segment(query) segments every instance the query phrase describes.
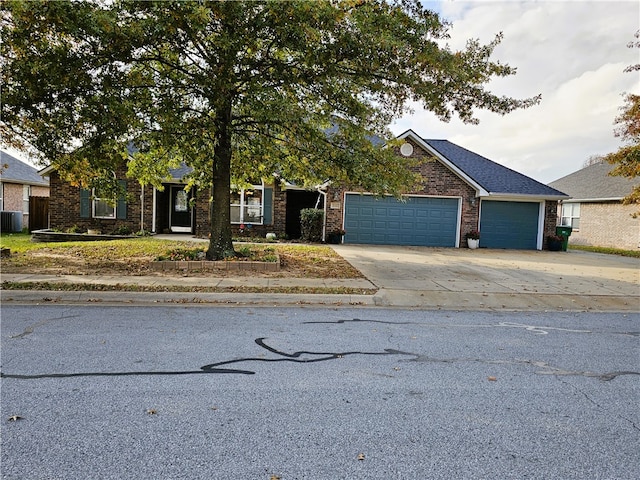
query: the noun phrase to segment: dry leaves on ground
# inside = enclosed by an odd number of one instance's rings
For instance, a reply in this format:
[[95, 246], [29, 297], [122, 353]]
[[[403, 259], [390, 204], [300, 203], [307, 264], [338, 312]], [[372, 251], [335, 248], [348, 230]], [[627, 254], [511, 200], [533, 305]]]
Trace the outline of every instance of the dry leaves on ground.
[[[76, 243], [72, 245], [58, 244], [38, 244], [3, 259], [2, 266], [3, 273], [33, 273], [63, 275], [123, 275], [184, 276], [184, 271], [160, 272], [150, 269], [150, 263], [163, 253], [172, 249], [194, 246], [187, 242], [178, 242], [140, 239]], [[282, 268], [277, 272], [232, 271], [219, 270], [215, 272], [215, 277], [236, 276], [242, 275], [246, 276], [308, 278], [362, 278], [360, 272], [353, 267], [328, 246], [322, 245], [282, 244], [255, 245], [256, 249], [265, 248], [273, 249], [280, 258]], [[212, 276], [211, 272], [190, 272], [188, 276]]]

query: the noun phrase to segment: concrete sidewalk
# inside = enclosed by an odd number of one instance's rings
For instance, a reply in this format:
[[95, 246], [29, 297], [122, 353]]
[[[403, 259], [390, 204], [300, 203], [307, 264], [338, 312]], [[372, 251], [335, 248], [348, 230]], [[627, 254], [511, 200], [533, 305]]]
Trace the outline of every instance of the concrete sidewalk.
[[367, 278], [359, 279], [270, 278], [258, 277], [117, 276], [2, 274], [0, 280], [15, 282], [57, 282], [114, 285], [205, 287], [225, 288], [242, 286], [263, 288], [304, 286], [314, 288], [347, 287], [366, 290], [377, 289], [375, 295], [358, 294], [218, 293], [181, 293], [70, 291], [1, 290], [0, 295], [1, 302], [37, 303], [46, 302], [162, 303], [209, 303], [275, 305], [298, 305], [302, 304], [379, 306], [453, 310], [570, 311], [607, 311], [640, 312], [640, 259], [573, 251], [566, 252], [452, 249], [435, 248], [361, 245], [331, 245], [335, 250]]

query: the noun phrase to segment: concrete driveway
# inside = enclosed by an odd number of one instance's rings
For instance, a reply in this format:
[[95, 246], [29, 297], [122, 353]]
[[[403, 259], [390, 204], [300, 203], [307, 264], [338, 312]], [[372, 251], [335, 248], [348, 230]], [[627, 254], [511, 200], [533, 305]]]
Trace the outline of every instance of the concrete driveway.
[[627, 311], [640, 312], [640, 259], [576, 251], [562, 252], [497, 250], [483, 249], [478, 250], [364, 245], [333, 245], [334, 249], [380, 289], [374, 300], [377, 305], [455, 309], [570, 310]]

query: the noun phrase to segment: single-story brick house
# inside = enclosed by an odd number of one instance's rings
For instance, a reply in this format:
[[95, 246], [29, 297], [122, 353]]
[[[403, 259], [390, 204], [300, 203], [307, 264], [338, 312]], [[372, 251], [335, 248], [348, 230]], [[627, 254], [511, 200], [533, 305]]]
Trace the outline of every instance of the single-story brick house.
[[[346, 230], [344, 243], [415, 245], [446, 247], [466, 246], [465, 234], [472, 230], [481, 230], [481, 248], [542, 249], [547, 235], [554, 233], [557, 217], [557, 202], [568, 197], [561, 192], [445, 140], [425, 140], [410, 130], [399, 136], [404, 142], [400, 149], [401, 155], [423, 159], [417, 167], [425, 182], [416, 190], [407, 193], [401, 202], [392, 197], [377, 198], [353, 186], [325, 184], [312, 191], [299, 189], [274, 178], [232, 194], [231, 212], [233, 228], [250, 234], [264, 236], [269, 231], [292, 239], [300, 235], [299, 213], [302, 208], [323, 208], [325, 212], [325, 235], [340, 229]], [[135, 202], [120, 201], [113, 207], [62, 181], [53, 169], [46, 168], [40, 173], [50, 175], [52, 227], [64, 229], [74, 225], [84, 228], [100, 228], [104, 232], [125, 225], [134, 230], [186, 232], [199, 236], [207, 236], [208, 230], [209, 194], [195, 193], [194, 207], [190, 202], [192, 193], [185, 192], [181, 179], [188, 170], [180, 169], [173, 172], [163, 191], [141, 186], [133, 180], [125, 181], [129, 198], [141, 199]]]
[[[46, 197], [49, 197], [49, 181], [38, 174], [38, 170], [4, 151], [0, 151], [0, 211], [4, 212], [2, 226], [3, 230], [15, 231], [30, 227], [30, 207], [33, 208], [32, 203], [40, 199], [45, 199], [43, 203], [47, 204]], [[12, 213], [13, 228], [9, 229], [8, 221], [9, 217], [8, 212]], [[44, 220], [46, 223], [46, 214]]]
[[608, 175], [614, 166], [605, 161], [600, 161], [550, 183], [551, 187], [561, 190], [572, 198], [560, 201], [558, 208], [558, 216], [562, 225], [571, 226], [570, 244], [608, 247], [634, 250], [640, 248], [640, 219], [631, 216], [638, 211], [638, 205], [622, 205], [622, 199], [630, 193], [640, 180]]
[[[184, 233], [206, 238], [209, 231], [209, 192], [186, 191], [184, 178], [191, 170], [186, 166], [171, 170], [170, 177], [163, 182], [163, 190], [141, 185], [133, 179], [125, 179], [126, 169], [124, 165], [114, 173], [126, 190], [129, 201], [119, 198], [115, 205], [94, 196], [93, 192], [76, 187], [61, 179], [55, 168], [49, 166], [40, 171], [40, 175], [48, 175], [50, 179], [51, 197], [50, 213], [51, 227], [65, 231], [73, 227], [83, 230], [94, 229], [106, 233], [112, 233], [125, 228], [133, 232], [143, 230], [155, 233]], [[281, 238], [300, 238], [300, 210], [304, 208], [324, 208], [324, 192], [306, 190], [281, 182], [274, 177], [250, 188], [232, 192], [231, 216], [233, 228], [237, 234], [243, 233], [248, 236], [264, 236], [271, 231]]]

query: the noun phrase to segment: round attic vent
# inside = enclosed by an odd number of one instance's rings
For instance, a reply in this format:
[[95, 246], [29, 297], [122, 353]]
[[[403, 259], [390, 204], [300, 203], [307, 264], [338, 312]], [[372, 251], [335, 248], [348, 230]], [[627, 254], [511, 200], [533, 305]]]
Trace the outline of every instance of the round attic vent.
[[408, 157], [412, 154], [414, 149], [412, 145], [408, 143], [405, 143], [401, 145], [400, 150], [401, 154], [406, 157]]

